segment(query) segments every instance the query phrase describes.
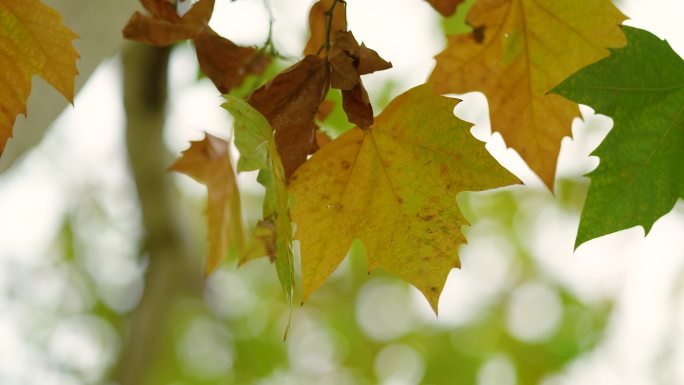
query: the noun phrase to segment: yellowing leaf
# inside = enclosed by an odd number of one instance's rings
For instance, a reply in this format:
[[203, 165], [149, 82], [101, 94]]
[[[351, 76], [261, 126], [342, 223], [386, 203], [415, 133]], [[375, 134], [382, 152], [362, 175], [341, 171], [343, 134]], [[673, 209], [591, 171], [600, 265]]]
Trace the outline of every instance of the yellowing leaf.
[[557, 95], [546, 95], [552, 88], [579, 69], [609, 55], [607, 48], [622, 47], [626, 42], [624, 35], [618, 26], [626, 17], [608, 0], [480, 0], [475, 3], [466, 20], [474, 29], [473, 33], [449, 37], [447, 48], [436, 57], [437, 65], [431, 77], [439, 92], [462, 93], [481, 90], [488, 98], [493, 130], [501, 133], [507, 144], [516, 149], [529, 165], [549, 187], [553, 186], [557, 159], [562, 137], [571, 135], [571, 122], [579, 113], [577, 105]]
[[208, 194], [207, 214], [208, 218], [208, 254], [205, 266], [205, 274], [209, 274], [214, 271], [231, 251], [241, 255], [245, 240], [239, 193], [230, 157], [228, 143], [207, 133], [202, 141], [191, 142], [190, 148], [184, 151], [181, 158], [176, 161], [169, 169], [183, 173], [207, 186]]
[[456, 118], [452, 113], [456, 100], [436, 95], [429, 84], [411, 90], [396, 98], [366, 131], [354, 128], [323, 147], [292, 176], [290, 187], [296, 202], [291, 215], [297, 225], [296, 238], [301, 242], [303, 297], [307, 297], [325, 281], [343, 259], [355, 239], [360, 239], [366, 251], [369, 269], [382, 268], [418, 287], [436, 311], [438, 298], [450, 269], [459, 266], [458, 246], [465, 241], [460, 228], [467, 223], [456, 204], [456, 194], [462, 191], [489, 189], [516, 183], [516, 178], [500, 166], [470, 133], [471, 125]]
[[247, 254], [242, 258], [242, 262], [257, 257], [259, 253], [265, 253], [274, 260], [280, 282], [289, 304], [291, 305], [294, 285], [294, 259], [292, 251], [292, 229], [290, 221], [288, 194], [285, 183], [285, 173], [277, 150], [273, 130], [264, 116], [256, 109], [243, 100], [227, 95], [226, 102], [223, 107], [229, 111], [234, 119], [235, 143], [241, 155], [238, 165], [238, 171], [260, 170], [257, 180], [265, 187], [265, 194], [263, 208], [263, 220], [254, 231], [247, 247]]
[[43, 78], [72, 103], [74, 95], [74, 83], [77, 72], [76, 61], [79, 57], [71, 43], [78, 36], [63, 25], [61, 16], [54, 10], [46, 6], [38, 0], [0, 0], [0, 89], [0, 154], [3, 152], [6, 142], [12, 136], [12, 129], [17, 115], [21, 113], [26, 114], [26, 104], [31, 88], [31, 77], [37, 74]]

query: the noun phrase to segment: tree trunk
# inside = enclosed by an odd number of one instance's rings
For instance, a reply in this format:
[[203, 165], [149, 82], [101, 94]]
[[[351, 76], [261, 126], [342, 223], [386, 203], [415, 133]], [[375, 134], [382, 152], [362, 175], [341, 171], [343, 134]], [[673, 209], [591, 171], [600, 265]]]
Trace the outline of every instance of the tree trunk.
[[144, 246], [149, 261], [145, 278], [146, 286], [141, 302], [129, 319], [128, 324], [123, 331], [124, 346], [121, 353], [120, 365], [114, 379], [121, 385], [149, 385], [149, 374], [155, 365], [168, 330], [167, 320], [179, 299], [186, 296], [200, 296], [203, 289], [200, 260], [192, 254], [199, 249], [190, 238], [192, 233], [182, 219], [170, 176], [166, 171], [171, 159], [163, 143], [163, 132], [167, 87], [167, 69], [169, 50], [136, 44], [130, 47], [123, 55], [124, 81], [124, 100], [127, 122], [126, 139], [131, 170], [136, 184], [144, 231]]

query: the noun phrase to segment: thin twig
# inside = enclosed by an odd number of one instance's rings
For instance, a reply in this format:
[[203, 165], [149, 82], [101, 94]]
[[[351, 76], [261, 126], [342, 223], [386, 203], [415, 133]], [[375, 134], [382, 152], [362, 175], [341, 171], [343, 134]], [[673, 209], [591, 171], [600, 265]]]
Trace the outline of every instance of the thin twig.
[[[342, 0], [333, 0], [331, 7], [324, 13], [327, 17], [326, 32], [326, 39], [324, 45], [320, 47], [316, 54], [319, 55], [324, 47], [326, 52], [326, 59], [327, 61], [329, 51], [331, 46], [330, 41], [330, 37], [332, 28], [332, 24], [334, 16], [334, 12], [338, 2], [345, 2]], [[346, 12], [345, 14], [345, 30], [346, 28]]]

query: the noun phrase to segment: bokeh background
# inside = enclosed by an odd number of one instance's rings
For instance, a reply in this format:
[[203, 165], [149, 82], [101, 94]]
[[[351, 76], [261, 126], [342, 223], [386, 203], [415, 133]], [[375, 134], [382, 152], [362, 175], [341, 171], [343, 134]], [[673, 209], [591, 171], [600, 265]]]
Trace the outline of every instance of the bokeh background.
[[[185, 176], [162, 172], [191, 140], [201, 139], [204, 131], [229, 139], [232, 119], [220, 107], [221, 97], [208, 80], [201, 77], [189, 42], [161, 51], [122, 41], [120, 31], [129, 15], [140, 7], [135, 0], [47, 0], [82, 37], [76, 44], [81, 54], [79, 91], [74, 106], [67, 106], [37, 78], [27, 119], [21, 119], [0, 163], [0, 385], [362, 384], [593, 385], [679, 385], [684, 383], [684, 205], [680, 201], [671, 213], [659, 220], [646, 238], [642, 228], [629, 229], [590, 242], [573, 251], [573, 243], [589, 179], [582, 176], [599, 164], [590, 154], [610, 130], [613, 121], [585, 107], [573, 126], [574, 139], [564, 138], [555, 197], [543, 186], [512, 150], [506, 150], [500, 136], [490, 132], [486, 100], [482, 94], [464, 94], [455, 114], [477, 124], [472, 131], [502, 163], [522, 179], [526, 185], [489, 192], [460, 194], [457, 202], [472, 224], [466, 231], [469, 243], [459, 249], [464, 269], [451, 271], [435, 317], [418, 290], [379, 270], [368, 275], [361, 245], [357, 243], [331, 279], [302, 306], [295, 308], [288, 340], [283, 342], [288, 312], [273, 266], [265, 258], [238, 268], [233, 260], [205, 280], [200, 276], [205, 249], [205, 189]], [[433, 56], [445, 47], [444, 34], [467, 31], [462, 19], [472, 0], [446, 21], [420, 0], [348, 0], [348, 25], [357, 37], [393, 63], [395, 68], [364, 78], [377, 113], [394, 96], [424, 81], [434, 65]], [[263, 45], [272, 17], [275, 46], [285, 58], [274, 65], [274, 71], [296, 61], [306, 40], [309, 0], [218, 0], [211, 26], [223, 35], [241, 44]], [[630, 18], [627, 24], [647, 29], [667, 40], [684, 56], [683, 2], [679, 0], [623, 0], [616, 3]], [[253, 173], [239, 175], [247, 222], [256, 222], [262, 193]], [[338, 110], [324, 124], [333, 135], [349, 127]]]

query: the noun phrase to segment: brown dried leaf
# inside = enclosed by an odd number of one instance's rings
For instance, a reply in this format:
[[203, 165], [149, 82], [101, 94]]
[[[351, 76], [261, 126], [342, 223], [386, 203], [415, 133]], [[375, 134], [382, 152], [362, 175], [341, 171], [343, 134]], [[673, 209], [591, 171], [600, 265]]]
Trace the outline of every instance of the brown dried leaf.
[[331, 73], [331, 86], [342, 90], [343, 100], [343, 107], [350, 122], [355, 124], [362, 128], [366, 128], [373, 124], [373, 111], [366, 91], [359, 76], [381, 70], [392, 68], [391, 64], [380, 57], [377, 52], [363, 45], [359, 45], [352, 32], [335, 32], [331, 53], [334, 56], [330, 59]]
[[208, 254], [205, 266], [205, 274], [209, 274], [215, 270], [229, 253], [230, 248], [240, 255], [246, 241], [240, 206], [240, 199], [235, 176], [230, 158], [228, 143], [221, 139], [206, 133], [204, 140], [192, 142], [190, 148], [184, 151], [181, 157], [168, 169], [188, 175], [198, 182], [207, 186], [208, 194], [207, 214], [208, 218]]
[[346, 51], [339, 51], [333, 56], [329, 58], [329, 64], [331, 68], [331, 87], [343, 90], [350, 90], [360, 83], [360, 76], [355, 64], [355, 59], [347, 54]]
[[210, 78], [221, 93], [227, 93], [231, 88], [239, 86], [247, 75], [262, 73], [270, 62], [270, 57], [260, 54], [255, 48], [238, 46], [231, 41], [222, 37], [209, 28], [194, 39], [198, 59], [201, 70]]
[[450, 16], [454, 14], [457, 8], [464, 0], [425, 0], [432, 5], [432, 7], [445, 17]]
[[142, 3], [152, 15], [148, 16], [135, 12], [123, 30], [124, 38], [158, 46], [168, 46], [179, 41], [196, 37], [208, 28], [208, 22], [212, 14], [215, 0], [200, 0], [182, 17], [178, 16], [174, 6], [166, 0], [146, 0]]
[[360, 75], [364, 75], [372, 73], [378, 71], [384, 70], [392, 68], [391, 62], [388, 62], [381, 58], [379, 54], [374, 50], [367, 47], [362, 43], [360, 47], [358, 60], [359, 62], [358, 67], [358, 71]]
[[231, 41], [220, 36], [207, 25], [214, 9], [215, 0], [199, 0], [182, 18], [178, 15], [174, 6], [169, 0], [141, 0], [145, 8], [150, 12], [152, 16], [146, 16], [136, 12], [131, 18], [123, 31], [124, 36], [129, 39], [159, 46], [165, 46], [173, 44], [181, 40], [194, 39], [197, 55], [201, 70], [209, 77], [221, 93], [227, 93], [231, 88], [241, 85], [247, 75], [262, 73], [270, 62], [270, 57], [260, 54], [255, 48], [238, 46]]
[[314, 141], [314, 118], [328, 91], [330, 80], [330, 70], [324, 59], [309, 54], [302, 60], [280, 74], [255, 92], [249, 97], [248, 102], [267, 119], [275, 131], [275, 139], [287, 179], [305, 161], [307, 156], [311, 151]]
[[359, 44], [351, 31], [336, 31], [332, 33], [331, 48], [331, 54], [335, 54], [341, 51], [346, 52], [349, 56], [353, 57], [358, 60], [360, 53], [360, 48]]
[[[310, 38], [304, 50], [304, 55], [325, 55], [325, 50], [327, 26], [329, 16], [326, 14], [331, 10], [334, 0], [321, 0], [313, 4], [309, 14]], [[330, 33], [333, 34], [338, 31], [346, 31], [346, 5], [343, 1], [338, 1], [332, 14], [331, 28]]]
[[366, 91], [362, 83], [360, 83], [350, 91], [342, 91], [343, 101], [343, 107], [350, 122], [355, 124], [362, 128], [367, 128], [372, 125], [374, 121], [373, 114], [373, 110]]
[[171, 22], [176, 23], [180, 21], [180, 17], [177, 12], [176, 8], [173, 1], [169, 0], [140, 0], [145, 9], [149, 12], [155, 17], [159, 19]]

